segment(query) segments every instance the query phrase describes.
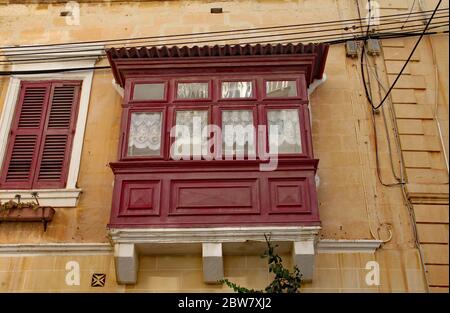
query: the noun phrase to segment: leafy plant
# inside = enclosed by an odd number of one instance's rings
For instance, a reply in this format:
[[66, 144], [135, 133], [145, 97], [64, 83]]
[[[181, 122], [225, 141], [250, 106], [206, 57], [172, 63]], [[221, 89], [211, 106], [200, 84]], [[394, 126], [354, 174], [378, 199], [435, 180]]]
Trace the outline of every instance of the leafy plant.
[[238, 285], [226, 279], [220, 280], [219, 283], [224, 284], [238, 293], [299, 293], [302, 282], [302, 275], [297, 266], [294, 266], [294, 270], [292, 273], [283, 266], [281, 257], [274, 252], [277, 245], [273, 246], [268, 236], [264, 235], [268, 247], [264, 254], [260, 257], [264, 258], [268, 258], [269, 272], [274, 274], [274, 280], [263, 290], [259, 290], [249, 289]]

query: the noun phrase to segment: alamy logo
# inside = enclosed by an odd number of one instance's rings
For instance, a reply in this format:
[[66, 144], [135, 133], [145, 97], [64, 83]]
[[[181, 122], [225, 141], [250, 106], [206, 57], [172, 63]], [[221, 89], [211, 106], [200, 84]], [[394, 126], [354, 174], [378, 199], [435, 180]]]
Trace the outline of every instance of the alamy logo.
[[65, 12], [67, 13], [65, 16], [65, 21], [67, 25], [72, 26], [76, 26], [80, 25], [80, 4], [74, 1], [70, 1], [66, 3], [65, 8]]
[[366, 17], [366, 23], [371, 25], [369, 26], [376, 26], [380, 25], [380, 4], [376, 1], [369, 1], [366, 5], [366, 10], [368, 11]]
[[68, 262], [67, 262], [65, 267], [66, 271], [68, 271], [65, 278], [65, 281], [68, 286], [79, 286], [80, 284], [80, 266], [78, 262], [74, 261], [70, 261]]
[[[185, 125], [177, 125], [171, 128], [170, 134], [171, 138], [175, 138], [170, 149], [170, 155], [173, 160], [205, 160], [209, 161], [214, 160], [256, 160], [256, 158], [264, 162], [259, 165], [260, 171], [272, 171], [276, 170], [278, 163], [278, 148], [282, 143], [291, 144], [297, 143], [291, 137], [279, 133], [279, 129], [277, 125], [270, 125], [268, 133], [266, 125], [258, 125], [257, 129], [252, 125], [225, 125], [224, 131], [216, 125], [206, 125], [202, 128], [202, 123], [200, 117], [193, 117], [192, 122], [192, 128]], [[269, 152], [265, 150], [268, 145]], [[258, 138], [257, 145], [255, 138]]]
[[366, 263], [366, 265], [365, 269], [370, 271], [366, 274], [365, 278], [365, 281], [368, 286], [379, 286], [380, 284], [380, 267], [378, 262], [374, 261], [370, 261]]

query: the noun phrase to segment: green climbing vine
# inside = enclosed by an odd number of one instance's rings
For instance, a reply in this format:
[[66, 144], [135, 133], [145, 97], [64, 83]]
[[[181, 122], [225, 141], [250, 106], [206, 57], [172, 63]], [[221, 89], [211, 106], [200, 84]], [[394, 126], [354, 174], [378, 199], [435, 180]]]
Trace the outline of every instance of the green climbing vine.
[[291, 272], [283, 266], [282, 259], [275, 251], [277, 245], [273, 245], [270, 240], [270, 236], [264, 235], [267, 245], [267, 249], [261, 257], [264, 258], [268, 258], [269, 272], [274, 274], [274, 278], [270, 284], [262, 290], [249, 289], [238, 285], [226, 279], [220, 280], [219, 283], [227, 285], [230, 288], [239, 293], [299, 293], [302, 282], [302, 276], [297, 266], [294, 266], [293, 272]]

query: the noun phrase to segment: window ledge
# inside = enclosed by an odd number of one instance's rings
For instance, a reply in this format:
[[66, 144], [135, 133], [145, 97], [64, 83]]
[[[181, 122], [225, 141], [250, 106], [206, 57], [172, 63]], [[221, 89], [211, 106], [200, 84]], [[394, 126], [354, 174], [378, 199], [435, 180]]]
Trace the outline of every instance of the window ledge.
[[64, 207], [76, 207], [77, 201], [82, 190], [80, 189], [35, 189], [33, 190], [0, 190], [0, 201], [5, 202], [14, 198], [17, 194], [21, 195], [21, 201], [29, 201], [34, 200], [31, 194], [33, 192], [38, 192], [38, 199], [41, 206]]
[[318, 253], [374, 253], [380, 247], [383, 242], [380, 240], [367, 240], [363, 239], [353, 240], [339, 240], [327, 239], [323, 239], [318, 241], [317, 245], [317, 249]]

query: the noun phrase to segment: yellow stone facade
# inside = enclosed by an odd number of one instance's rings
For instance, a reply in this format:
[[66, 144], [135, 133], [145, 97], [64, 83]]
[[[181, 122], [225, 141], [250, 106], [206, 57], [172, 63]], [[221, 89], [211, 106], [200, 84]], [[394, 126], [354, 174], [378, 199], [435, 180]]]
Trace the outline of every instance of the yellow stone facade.
[[[415, 214], [415, 222], [426, 268], [426, 275], [414, 239], [410, 215], [400, 187], [383, 187], [377, 178], [372, 115], [364, 94], [358, 59], [347, 58], [344, 45], [331, 45], [325, 70], [328, 79], [311, 96], [313, 143], [315, 156], [320, 159], [318, 197], [322, 227], [318, 239], [387, 239], [375, 253], [317, 253], [313, 281], [304, 285], [303, 292], [448, 292], [448, 172], [444, 156], [448, 154], [448, 76], [448, 33], [424, 37], [407, 69], [392, 93], [392, 99], [375, 118], [377, 124], [380, 172], [385, 183], [394, 181], [389, 159], [388, 138], [395, 150], [392, 128], [397, 126], [407, 181], [405, 192]], [[110, 69], [94, 71], [79, 177], [76, 184], [82, 191], [76, 208], [58, 208], [55, 217], [45, 233], [39, 223], [0, 223], [0, 292], [36, 291], [143, 292], [217, 292], [230, 291], [225, 287], [204, 284], [202, 278], [202, 258], [198, 255], [174, 256], [141, 256], [137, 285], [127, 286], [116, 284], [113, 251], [99, 252], [2, 252], [1, 247], [12, 244], [85, 243], [108, 244], [107, 226], [111, 207], [113, 175], [108, 163], [117, 159], [122, 98], [112, 84], [113, 79]], [[162, 35], [272, 26], [358, 18], [357, 1], [364, 10], [366, 1], [341, 0], [173, 1], [80, 1], [80, 25], [67, 25], [60, 13], [66, 7], [63, 1], [18, 1], [0, 0], [0, 46], [25, 45]], [[257, 256], [232, 256], [224, 255], [224, 275], [231, 280], [251, 288], [263, 288], [270, 280], [265, 261]], [[418, 37], [382, 40], [382, 55], [370, 59], [379, 72], [381, 83], [388, 87], [408, 56]], [[413, 2], [409, 0], [379, 0], [381, 14], [407, 13]], [[67, 261], [76, 261], [80, 263], [81, 279], [79, 286], [68, 286], [65, 281]], [[377, 261], [380, 265], [380, 286], [368, 286], [365, 282], [367, 261]], [[102, 288], [90, 287], [92, 273], [107, 273], [106, 285]], [[0, 75], [0, 112], [4, 104], [10, 77]], [[211, 7], [223, 7], [224, 14], [210, 14]], [[437, 1], [426, 1], [424, 10], [432, 10]], [[441, 141], [435, 116], [435, 106], [441, 127]], [[394, 154], [394, 171], [399, 171], [399, 161]], [[11, 70], [5, 63], [0, 63], [0, 71]], [[387, 118], [388, 137], [385, 132], [383, 113]], [[102, 59], [95, 66], [108, 65], [107, 59]], [[376, 86], [374, 81], [373, 92], [378, 103]], [[449, 8], [448, 0], [440, 6]], [[282, 257], [289, 264], [289, 254]]]

